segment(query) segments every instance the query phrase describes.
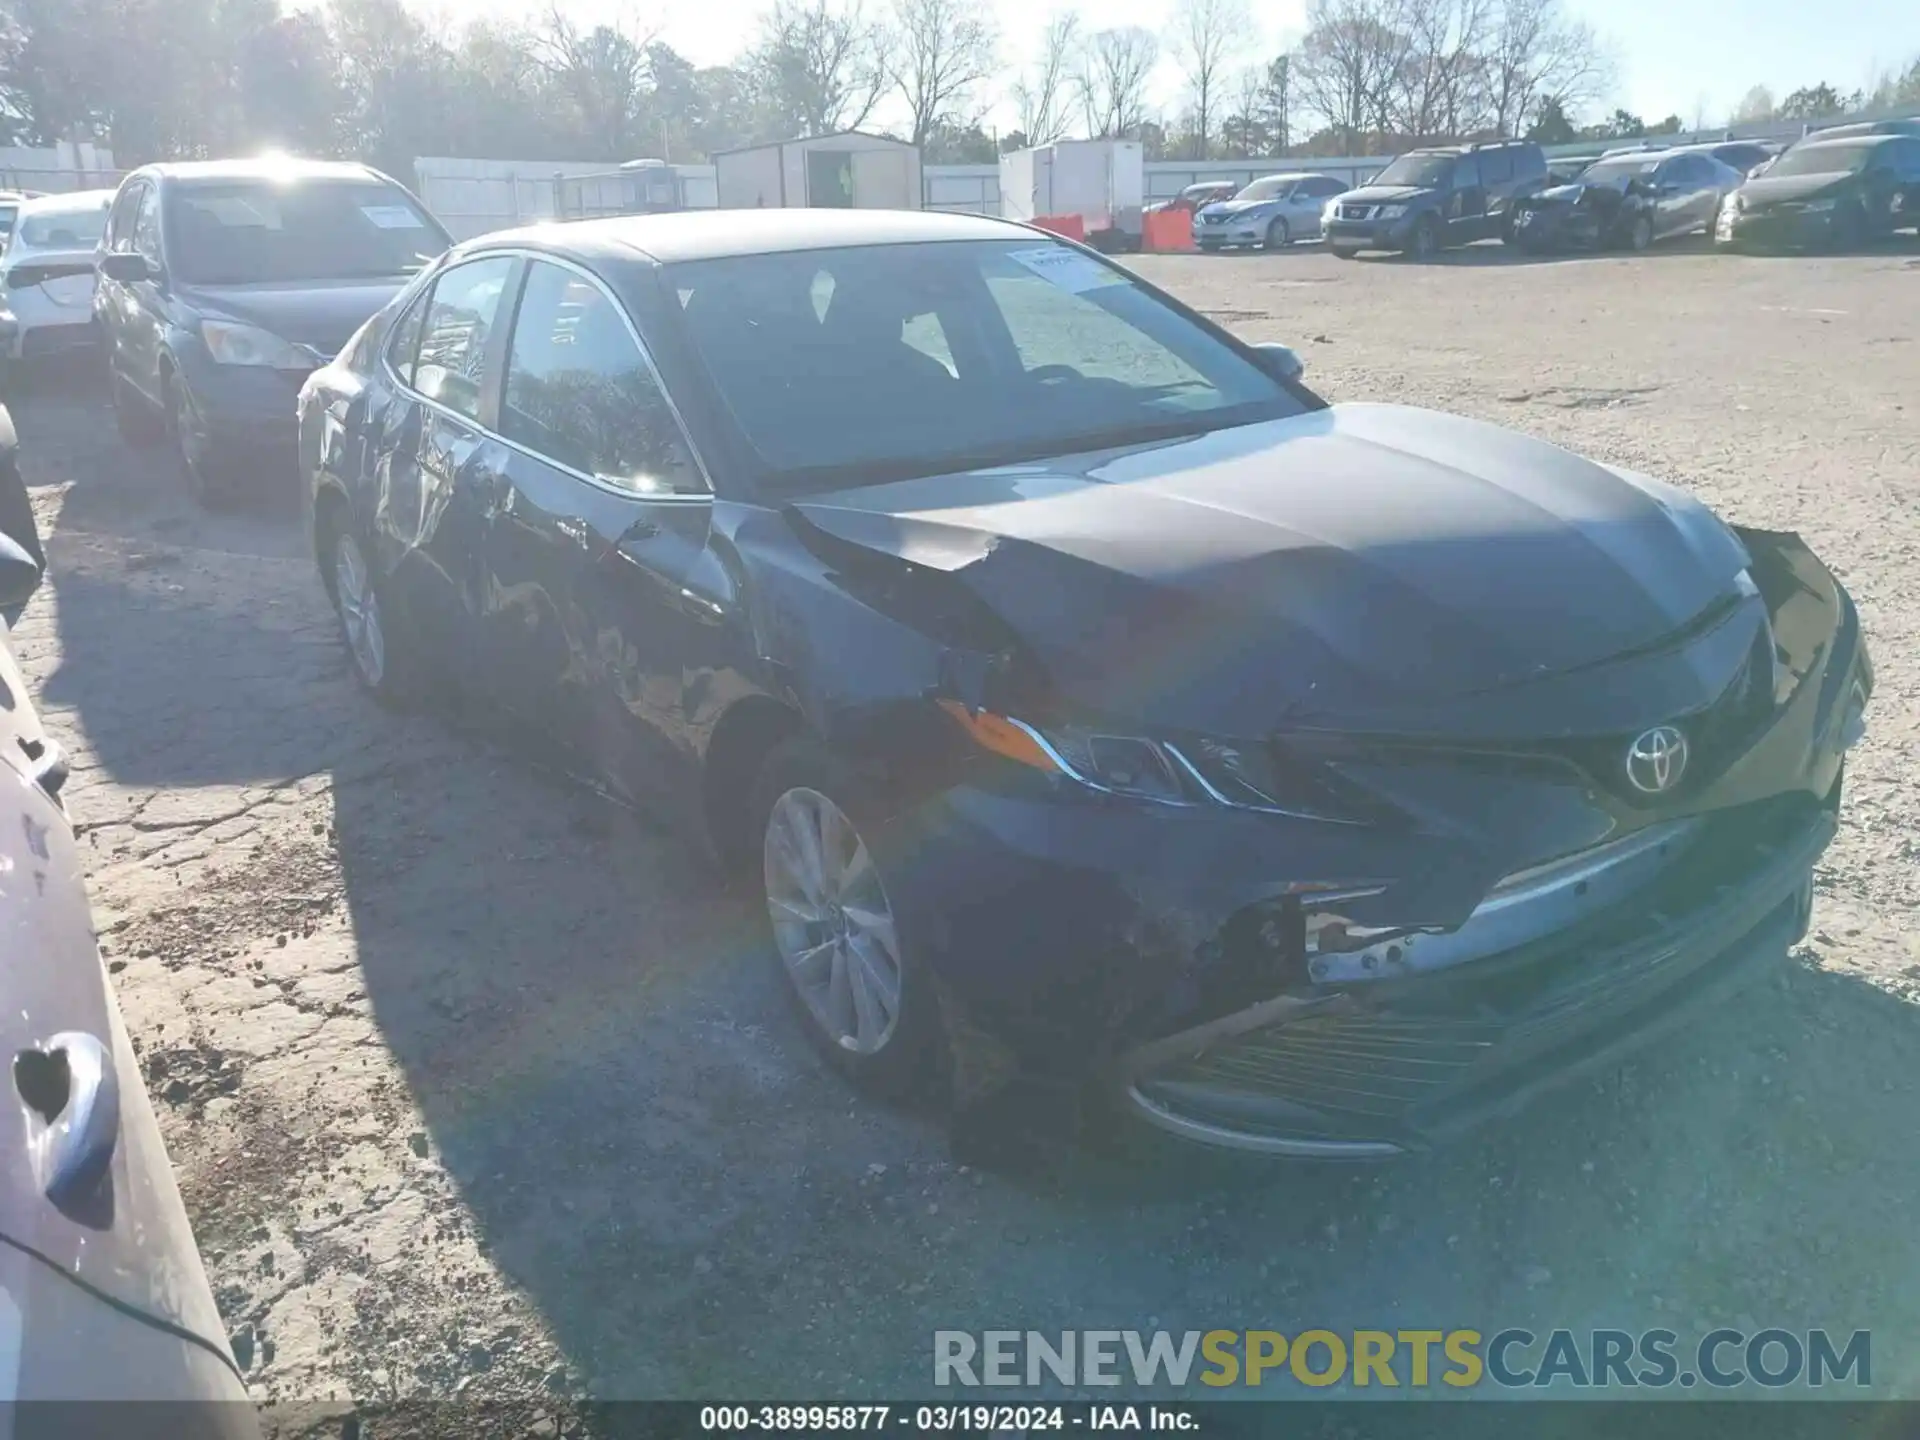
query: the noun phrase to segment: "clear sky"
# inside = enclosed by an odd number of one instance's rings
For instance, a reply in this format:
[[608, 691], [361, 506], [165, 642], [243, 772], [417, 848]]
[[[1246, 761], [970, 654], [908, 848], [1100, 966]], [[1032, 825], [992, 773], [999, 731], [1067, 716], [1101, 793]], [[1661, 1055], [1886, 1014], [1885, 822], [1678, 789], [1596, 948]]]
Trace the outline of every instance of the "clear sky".
[[[1920, 0], [1562, 0], [1602, 35], [1616, 59], [1617, 84], [1605, 104], [1625, 106], [1651, 122], [1676, 111], [1690, 124], [1699, 112], [1711, 123], [1721, 123], [1753, 85], [1766, 85], [1778, 99], [1797, 87], [1826, 81], [1842, 91], [1869, 86], [1878, 73], [1902, 67], [1920, 53]], [[615, 19], [641, 31], [653, 30], [698, 64], [731, 60], [753, 34], [755, 18], [766, 0], [557, 0], [563, 10], [585, 24]], [[1046, 0], [983, 0], [999, 17], [1010, 74], [1018, 69], [1053, 9]], [[1305, 0], [1251, 0], [1258, 23], [1246, 46], [1249, 61], [1274, 54], [1304, 29]], [[1102, 27], [1135, 24], [1164, 32], [1174, 0], [1088, 0], [1077, 8]], [[416, 0], [418, 9], [441, 18], [523, 18], [546, 11], [549, 0]], [[1181, 84], [1171, 62], [1163, 62], [1155, 97], [1170, 109], [1179, 101]], [[991, 118], [1011, 123], [1003, 104]]]

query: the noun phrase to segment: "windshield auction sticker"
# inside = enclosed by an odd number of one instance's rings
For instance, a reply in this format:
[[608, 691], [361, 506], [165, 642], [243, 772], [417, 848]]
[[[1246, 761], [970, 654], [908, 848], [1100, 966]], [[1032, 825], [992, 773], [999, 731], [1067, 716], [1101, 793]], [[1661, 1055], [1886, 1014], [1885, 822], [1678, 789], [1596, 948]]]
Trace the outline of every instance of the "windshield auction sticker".
[[1089, 290], [1128, 283], [1125, 277], [1088, 256], [1063, 245], [1047, 245], [1010, 252], [1011, 258], [1036, 275], [1068, 293], [1081, 293]]

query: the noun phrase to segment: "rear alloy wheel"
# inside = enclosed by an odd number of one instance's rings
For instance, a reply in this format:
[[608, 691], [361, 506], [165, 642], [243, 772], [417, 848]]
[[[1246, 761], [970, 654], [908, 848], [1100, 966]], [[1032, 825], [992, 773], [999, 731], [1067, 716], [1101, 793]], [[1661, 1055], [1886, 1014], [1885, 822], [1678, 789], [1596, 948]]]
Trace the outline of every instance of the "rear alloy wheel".
[[1282, 249], [1290, 245], [1292, 239], [1288, 222], [1284, 217], [1277, 217], [1271, 222], [1266, 231], [1265, 246], [1268, 250]]
[[412, 699], [415, 677], [406, 647], [395, 643], [379, 582], [365, 550], [352, 533], [335, 527], [328, 544], [329, 584], [354, 677], [378, 702], [398, 710]]
[[904, 1095], [930, 1076], [939, 1030], [931, 981], [908, 948], [883, 876], [881, 859], [870, 848], [858, 822], [860, 783], [819, 743], [804, 737], [783, 744], [769, 757], [756, 790], [756, 812], [764, 817], [762, 856], [763, 891], [775, 953], [812, 1038], [833, 1065], [861, 1086], [883, 1094]]
[[1645, 252], [1653, 242], [1653, 223], [1650, 216], [1643, 214], [1636, 218], [1629, 233], [1629, 246], [1635, 252]]

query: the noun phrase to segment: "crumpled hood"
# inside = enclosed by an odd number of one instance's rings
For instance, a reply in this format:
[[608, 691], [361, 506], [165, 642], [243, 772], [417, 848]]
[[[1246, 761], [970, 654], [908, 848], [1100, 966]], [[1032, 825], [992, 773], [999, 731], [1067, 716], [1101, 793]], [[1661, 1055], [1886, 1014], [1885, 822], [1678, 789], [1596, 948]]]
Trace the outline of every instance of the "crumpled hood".
[[1265, 735], [1282, 723], [1336, 724], [1576, 670], [1660, 641], [1727, 598], [1747, 558], [1737, 539], [1698, 504], [1656, 482], [1635, 480], [1536, 439], [1463, 418], [1397, 406], [1354, 404], [1178, 441], [1048, 463], [925, 478], [810, 497], [794, 505], [803, 522], [847, 542], [952, 576], [1008, 624], [1073, 706], [1162, 728]]
[[1737, 190], [1744, 208], [1755, 211], [1778, 203], [1803, 201], [1845, 188], [1854, 177], [1848, 174], [1827, 173], [1819, 174], [1780, 176], [1766, 176], [1746, 182]]
[[183, 286], [183, 295], [194, 307], [260, 327], [287, 340], [309, 345], [331, 359], [369, 318], [381, 310], [405, 284], [408, 277], [396, 276], [389, 280], [362, 280], [221, 286]]

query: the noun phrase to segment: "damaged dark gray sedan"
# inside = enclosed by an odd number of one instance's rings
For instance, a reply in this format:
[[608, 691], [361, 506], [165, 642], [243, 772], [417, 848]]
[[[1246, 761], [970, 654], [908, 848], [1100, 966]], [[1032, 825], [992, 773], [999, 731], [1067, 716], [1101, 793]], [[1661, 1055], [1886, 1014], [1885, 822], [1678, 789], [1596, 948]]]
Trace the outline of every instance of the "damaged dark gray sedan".
[[619, 797], [681, 817], [762, 888], [774, 953], [822, 1051], [855, 1080], [893, 1090], [939, 1076], [961, 1109], [1038, 1095], [1125, 1113], [1199, 1142], [1283, 1154], [1373, 1157], [1418, 1148], [1613, 1056], [1778, 960], [1808, 925], [1812, 865], [1835, 833], [1846, 748], [1861, 735], [1872, 679], [1853, 602], [1795, 535], [1729, 527], [1674, 488], [1476, 421], [1385, 404], [1328, 404], [1303, 387], [1290, 350], [1247, 345], [1120, 267], [1042, 233], [974, 216], [765, 211], [650, 217], [512, 232], [467, 243], [414, 282], [300, 398], [310, 531], [360, 681], [389, 700], [443, 690], [513, 715], [552, 757]]

